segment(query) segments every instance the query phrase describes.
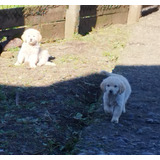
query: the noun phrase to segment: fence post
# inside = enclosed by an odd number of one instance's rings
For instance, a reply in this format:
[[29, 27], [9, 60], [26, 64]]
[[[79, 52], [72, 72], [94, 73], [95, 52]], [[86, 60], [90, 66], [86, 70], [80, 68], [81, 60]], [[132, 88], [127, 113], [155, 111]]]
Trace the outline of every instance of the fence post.
[[141, 16], [142, 5], [130, 5], [129, 10], [127, 24], [132, 24], [138, 21]]
[[66, 40], [68, 38], [72, 38], [74, 33], [78, 30], [79, 21], [79, 17], [80, 5], [69, 5], [69, 9], [68, 7], [66, 14], [65, 30], [65, 36]]

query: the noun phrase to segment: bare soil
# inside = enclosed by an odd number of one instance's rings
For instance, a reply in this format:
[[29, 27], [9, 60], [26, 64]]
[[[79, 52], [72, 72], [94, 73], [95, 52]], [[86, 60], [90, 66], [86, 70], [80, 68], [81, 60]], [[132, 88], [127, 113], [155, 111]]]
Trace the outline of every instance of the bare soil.
[[[82, 37], [77, 35], [72, 39], [42, 44], [42, 47], [49, 50], [50, 54], [55, 58], [52, 60], [56, 65], [55, 67], [51, 66], [44, 66], [31, 69], [26, 64], [18, 67], [14, 66], [18, 52], [19, 51], [11, 50], [3, 53], [0, 59], [0, 71], [1, 69], [0, 83], [0, 154], [53, 154], [150, 154], [160, 154], [159, 127], [160, 122], [159, 103], [159, 82], [160, 78], [159, 65], [159, 43], [160, 39], [159, 32], [159, 27], [160, 21], [158, 18], [160, 14], [159, 11], [140, 19], [138, 23], [129, 26], [123, 25], [115, 25], [102, 29], [92, 31], [89, 35]], [[98, 73], [102, 70], [112, 71], [124, 75], [130, 82], [133, 91], [127, 105], [127, 113], [122, 115], [119, 124], [112, 124], [109, 117], [104, 114], [102, 104], [102, 93], [99, 87], [100, 83], [105, 77]]]

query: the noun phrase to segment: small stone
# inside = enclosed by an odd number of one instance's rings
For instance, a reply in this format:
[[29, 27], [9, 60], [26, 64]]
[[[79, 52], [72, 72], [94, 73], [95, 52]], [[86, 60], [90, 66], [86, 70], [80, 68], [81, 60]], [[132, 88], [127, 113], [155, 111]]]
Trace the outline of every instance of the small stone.
[[139, 134], [143, 134], [143, 130], [141, 129], [140, 129], [135, 133]]
[[12, 48], [20, 47], [22, 45], [23, 41], [19, 38], [15, 38], [11, 40], [4, 46], [3, 50], [5, 51]]
[[3, 58], [10, 59], [15, 57], [15, 53], [14, 53], [10, 51], [5, 51], [1, 53], [1, 57]]
[[155, 113], [151, 112], [150, 111], [147, 115], [150, 117], [154, 117], [155, 115]]
[[154, 120], [150, 118], [146, 118], [148, 119], [145, 119], [145, 122], [150, 124], [154, 122]]
[[143, 127], [139, 129], [138, 129], [136, 133], [139, 134], [145, 134], [146, 132], [149, 133], [147, 132], [152, 132], [152, 128], [148, 127]]

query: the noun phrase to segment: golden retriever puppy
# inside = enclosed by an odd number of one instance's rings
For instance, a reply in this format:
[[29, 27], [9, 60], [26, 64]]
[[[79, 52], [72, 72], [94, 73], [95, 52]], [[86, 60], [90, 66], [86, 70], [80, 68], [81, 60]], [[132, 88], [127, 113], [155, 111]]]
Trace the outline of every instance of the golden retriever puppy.
[[111, 122], [113, 122], [118, 123], [120, 117], [123, 111], [124, 114], [126, 112], [125, 105], [131, 93], [131, 87], [128, 81], [124, 76], [116, 74], [105, 72], [107, 71], [101, 71], [101, 74], [106, 74], [104, 75], [109, 76], [105, 79], [104, 79], [100, 85], [100, 87], [104, 93], [103, 96], [103, 101], [104, 109], [105, 113], [110, 113], [112, 116]]
[[17, 59], [17, 63], [16, 61], [15, 65], [19, 65], [27, 62], [31, 68], [35, 68], [37, 66], [41, 66], [46, 64], [47, 65], [55, 65], [55, 64], [48, 61], [50, 56], [47, 50], [42, 50], [40, 47], [40, 42], [42, 38], [42, 37], [39, 31], [35, 29], [27, 29], [23, 34], [21, 37], [23, 41], [23, 43], [18, 55]]

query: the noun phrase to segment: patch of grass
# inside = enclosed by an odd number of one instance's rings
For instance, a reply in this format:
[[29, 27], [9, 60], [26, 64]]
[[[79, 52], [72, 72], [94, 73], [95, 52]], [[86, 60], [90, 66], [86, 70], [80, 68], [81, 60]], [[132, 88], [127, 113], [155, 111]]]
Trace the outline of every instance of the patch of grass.
[[7, 37], [3, 36], [0, 40], [0, 42], [3, 42], [7, 40]]
[[92, 34], [92, 32], [88, 33], [87, 35], [83, 36], [79, 34], [78, 33], [74, 34], [73, 38], [74, 40], [78, 40], [88, 42], [93, 42], [95, 39], [96, 38], [94, 34]]
[[68, 55], [65, 55], [59, 58], [58, 61], [58, 62], [63, 63], [68, 63], [72, 62], [76, 63], [79, 62], [80, 59], [81, 58], [76, 55], [70, 54], [66, 54]]
[[7, 49], [7, 51], [14, 52], [15, 52], [19, 51], [19, 47], [15, 47]]
[[117, 61], [118, 57], [118, 55], [116, 55], [110, 52], [104, 51], [103, 53], [102, 51], [102, 55], [106, 57], [107, 57], [108, 61]]
[[55, 142], [57, 141], [54, 139], [47, 139], [49, 140], [45, 143], [43, 143], [43, 147], [44, 145], [45, 147], [49, 152], [51, 154], [53, 154], [55, 149], [60, 148], [60, 146], [61, 146], [59, 142]]
[[24, 7], [26, 5], [0, 5], [0, 9], [4, 9], [17, 8]]
[[69, 139], [68, 137], [67, 143], [66, 141], [65, 145], [60, 148], [61, 150], [61, 151], [65, 152], [66, 155], [68, 155], [72, 154], [72, 152], [74, 148], [74, 147], [78, 141], [79, 140], [79, 136], [78, 132], [73, 132], [72, 137], [71, 135]]
[[125, 42], [124, 41], [122, 42], [117, 41], [113, 42], [113, 47], [111, 48], [116, 49], [120, 49], [125, 47]]
[[1, 129], [0, 132], [1, 137], [3, 135], [4, 135], [8, 137], [12, 138], [17, 136], [17, 133], [15, 131], [11, 130], [9, 130], [5, 131]]
[[2, 101], [6, 100], [6, 96], [3, 90], [2, 91], [2, 87], [0, 87], [0, 101]]

